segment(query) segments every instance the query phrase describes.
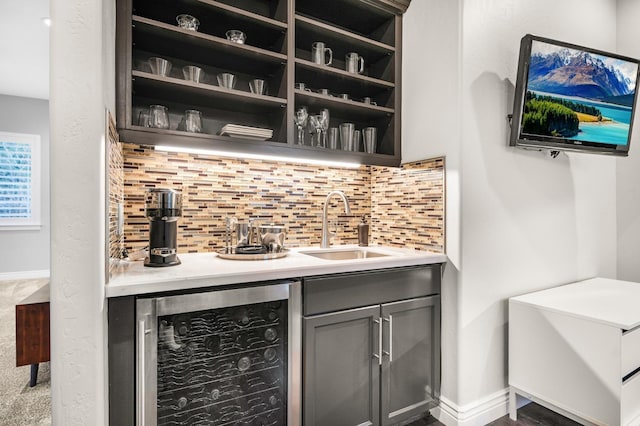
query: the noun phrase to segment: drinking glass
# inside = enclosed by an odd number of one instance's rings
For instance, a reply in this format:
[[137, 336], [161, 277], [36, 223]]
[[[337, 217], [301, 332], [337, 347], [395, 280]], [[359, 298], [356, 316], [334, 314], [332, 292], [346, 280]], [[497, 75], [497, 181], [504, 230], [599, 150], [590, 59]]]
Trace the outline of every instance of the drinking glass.
[[186, 14], [181, 14], [176, 17], [179, 27], [185, 29], [192, 31], [197, 31], [198, 27], [199, 27], [200, 23], [198, 19], [190, 15]]
[[231, 89], [235, 87], [236, 82], [235, 75], [231, 73], [221, 73], [217, 75], [218, 86], [226, 88]]
[[160, 105], [150, 105], [149, 122], [149, 127], [165, 129], [169, 128], [168, 108], [164, 106]]
[[244, 44], [246, 40], [246, 36], [245, 33], [240, 30], [228, 30], [225, 34], [227, 39], [232, 42], [239, 44]]
[[267, 86], [265, 80], [261, 79], [254, 79], [249, 81], [249, 85], [251, 93], [263, 95], [267, 95]]
[[294, 121], [297, 127], [298, 133], [298, 137], [297, 141], [299, 145], [304, 145], [304, 129], [307, 124], [309, 116], [306, 106], [301, 106], [295, 113]]
[[361, 144], [361, 131], [359, 130], [355, 130], [354, 133], [354, 135], [353, 151], [358, 152], [362, 150], [360, 148]]
[[198, 133], [202, 133], [202, 125], [201, 112], [197, 110], [185, 110], [185, 131], [189, 132]]
[[150, 127], [150, 110], [148, 109], [144, 109], [139, 112], [138, 119], [138, 125], [144, 127]]
[[322, 139], [319, 138], [319, 146], [323, 147], [327, 147], [327, 131], [329, 127], [330, 119], [330, 114], [329, 110], [325, 108], [326, 109], [321, 109], [320, 114], [320, 128]]
[[148, 60], [152, 73], [156, 75], [165, 76], [169, 76], [170, 71], [172, 66], [171, 62], [163, 58], [157, 57], [150, 57]]
[[376, 149], [377, 129], [374, 127], [366, 127], [363, 131], [363, 136], [365, 152], [370, 153], [375, 153]]
[[353, 147], [355, 127], [354, 123], [341, 123], [339, 126], [340, 135], [341, 143], [342, 150], [349, 151], [353, 151]]
[[309, 116], [309, 121], [315, 132], [317, 136], [317, 141], [315, 145], [313, 142], [313, 137], [311, 138], [312, 146], [322, 147], [324, 145], [321, 145], [322, 141], [321, 136], [322, 138], [322, 121], [323, 119], [321, 114], [312, 115]]
[[188, 81], [192, 81], [196, 83], [199, 83], [204, 75], [204, 73], [202, 69], [196, 66], [190, 65], [182, 67], [184, 79]]
[[328, 143], [327, 147], [330, 149], [334, 150], [338, 149], [338, 128], [334, 127], [332, 127], [328, 129]]

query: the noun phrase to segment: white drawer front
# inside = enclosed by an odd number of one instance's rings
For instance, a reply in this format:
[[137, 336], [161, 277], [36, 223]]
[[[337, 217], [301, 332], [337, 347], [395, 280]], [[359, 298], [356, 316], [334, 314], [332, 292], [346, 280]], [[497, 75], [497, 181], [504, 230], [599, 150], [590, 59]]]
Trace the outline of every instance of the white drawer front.
[[623, 377], [640, 367], [640, 328], [636, 328], [630, 331], [629, 331], [622, 336], [622, 375]]
[[629, 426], [636, 426], [640, 425], [640, 372], [637, 372], [636, 374], [623, 383], [622, 390], [621, 412], [622, 416], [622, 425]]

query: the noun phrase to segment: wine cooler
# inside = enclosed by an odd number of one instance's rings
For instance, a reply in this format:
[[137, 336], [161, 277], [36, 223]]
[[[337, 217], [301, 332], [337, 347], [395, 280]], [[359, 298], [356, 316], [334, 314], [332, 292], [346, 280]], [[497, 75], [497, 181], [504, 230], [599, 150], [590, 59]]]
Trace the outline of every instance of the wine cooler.
[[301, 303], [299, 282], [284, 282], [244, 288], [144, 299], [137, 299], [137, 425], [286, 426], [300, 426], [300, 381]]

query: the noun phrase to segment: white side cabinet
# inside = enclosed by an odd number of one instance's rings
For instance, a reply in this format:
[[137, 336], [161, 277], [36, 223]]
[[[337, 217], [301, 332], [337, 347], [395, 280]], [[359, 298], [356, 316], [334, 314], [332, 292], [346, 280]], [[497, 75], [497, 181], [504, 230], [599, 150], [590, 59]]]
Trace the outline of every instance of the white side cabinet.
[[525, 397], [584, 424], [607, 425], [640, 425], [640, 283], [595, 278], [509, 299], [509, 360], [510, 418], [516, 420], [516, 394]]

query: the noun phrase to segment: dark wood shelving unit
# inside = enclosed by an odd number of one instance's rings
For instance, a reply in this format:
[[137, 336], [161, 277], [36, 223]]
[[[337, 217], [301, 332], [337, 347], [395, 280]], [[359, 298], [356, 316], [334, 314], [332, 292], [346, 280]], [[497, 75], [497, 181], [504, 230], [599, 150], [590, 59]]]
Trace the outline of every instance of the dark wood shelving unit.
[[351, 81], [351, 84], [363, 86], [375, 86], [386, 89], [391, 89], [396, 86], [393, 82], [380, 79], [359, 74], [350, 73], [344, 70], [331, 66], [325, 66], [317, 64], [308, 60], [296, 58], [295, 63], [301, 67], [320, 73], [328, 75], [332, 74], [337, 78], [345, 79]]
[[325, 95], [317, 93], [309, 92], [295, 89], [295, 97], [296, 101], [315, 108], [329, 108], [332, 112], [337, 111], [343, 116], [352, 116], [356, 120], [365, 120], [368, 118], [372, 118], [376, 119], [380, 117], [394, 115], [394, 109], [375, 105], [367, 104], [360, 101], [352, 100], [346, 100], [338, 97]]
[[269, 27], [286, 31], [288, 27], [286, 22], [277, 20], [231, 5], [214, 0], [195, 0], [198, 2], [217, 9], [222, 13], [226, 14], [231, 17], [239, 20], [243, 20], [249, 23], [257, 23]]
[[150, 92], [165, 91], [168, 100], [178, 101], [186, 96], [196, 105], [206, 105], [213, 100], [224, 102], [228, 109], [244, 112], [247, 108], [261, 114], [265, 109], [285, 107], [288, 99], [250, 93], [244, 91], [188, 81], [170, 77], [165, 77], [139, 71], [133, 71], [134, 85], [147, 88]]
[[[330, 45], [334, 45], [347, 43], [350, 50], [355, 50], [366, 57], [372, 57], [389, 55], [395, 52], [395, 47], [360, 35], [302, 15], [296, 15], [295, 17], [298, 33], [303, 32], [311, 36], [311, 41], [316, 40], [321, 40]], [[311, 43], [302, 43], [306, 45]]]
[[[411, 0], [117, 0], [117, 123], [122, 141], [146, 145], [169, 145], [243, 153], [254, 153], [393, 166], [400, 164], [401, 29], [402, 15]], [[331, 111], [331, 127], [337, 127], [340, 122], [354, 122], [358, 129], [371, 126], [378, 128], [378, 151], [374, 154], [327, 149], [296, 144], [295, 110], [304, 105], [312, 114], [325, 107]], [[266, 142], [219, 135], [221, 127], [228, 123], [273, 129], [273, 137]], [[138, 114], [154, 104], [168, 106], [170, 118], [169, 130], [138, 126]], [[203, 133], [188, 133], [175, 128], [186, 109], [199, 109], [203, 118]], [[321, 40], [334, 51], [334, 62], [330, 67], [311, 62], [311, 44]], [[365, 73], [357, 74], [345, 71], [344, 55], [355, 51], [365, 59]], [[165, 58], [174, 66], [167, 76], [152, 74], [148, 59], [154, 56]], [[179, 28], [174, 17], [185, 12], [200, 20], [198, 31]], [[204, 77], [199, 83], [184, 80], [181, 68], [186, 65], [194, 65], [203, 69]], [[222, 72], [235, 73], [237, 82], [233, 90], [219, 87], [215, 75]], [[269, 88], [266, 95], [252, 94], [247, 83], [253, 78], [263, 78]], [[248, 36], [244, 45], [226, 40], [225, 32], [230, 29], [240, 29]], [[313, 92], [296, 89], [295, 84], [304, 81]], [[326, 88], [333, 96], [317, 93]], [[350, 100], [336, 96], [343, 93], [349, 94]], [[363, 103], [365, 97], [371, 97], [372, 103]]]
[[[132, 19], [133, 24], [140, 32], [148, 34], [155, 39], [148, 44], [157, 43], [158, 38], [179, 43], [185, 47], [191, 46], [204, 48], [208, 50], [211, 56], [218, 55], [230, 55], [262, 61], [280, 63], [287, 60], [287, 55], [256, 47], [246, 44], [238, 44], [219, 37], [183, 29], [173, 25], [138, 16], [134, 16]], [[149, 42], [145, 38], [144, 42]]]

